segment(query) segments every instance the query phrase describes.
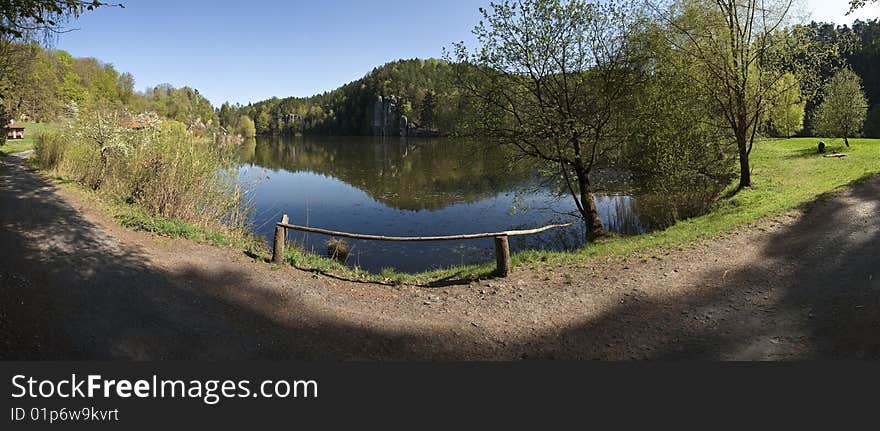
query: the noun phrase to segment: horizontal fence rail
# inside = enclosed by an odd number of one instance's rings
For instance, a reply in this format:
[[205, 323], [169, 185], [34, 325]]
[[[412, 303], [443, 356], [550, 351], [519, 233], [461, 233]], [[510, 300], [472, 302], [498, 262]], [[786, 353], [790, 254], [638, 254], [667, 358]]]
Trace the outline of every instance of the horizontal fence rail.
[[358, 234], [290, 224], [288, 215], [283, 215], [281, 222], [276, 224], [273, 252], [273, 262], [280, 264], [284, 258], [284, 250], [288, 229], [345, 238], [367, 240], [408, 242], [417, 241], [439, 241], [490, 238], [495, 238], [496, 260], [496, 274], [503, 277], [508, 276], [510, 271], [510, 254], [508, 237], [535, 234], [557, 228], [570, 227], [573, 223], [547, 225], [539, 228], [523, 230], [511, 230], [499, 232], [466, 234], [441, 236], [410, 236], [406, 237]]

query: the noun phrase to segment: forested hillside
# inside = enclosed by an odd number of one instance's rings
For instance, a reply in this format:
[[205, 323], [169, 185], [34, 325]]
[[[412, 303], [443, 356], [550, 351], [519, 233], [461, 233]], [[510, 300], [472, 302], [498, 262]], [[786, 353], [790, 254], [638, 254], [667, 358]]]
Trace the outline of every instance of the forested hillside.
[[397, 117], [403, 116], [413, 129], [423, 133], [447, 133], [454, 128], [461, 109], [461, 100], [453, 86], [452, 67], [447, 62], [436, 59], [413, 59], [393, 62], [377, 68], [364, 77], [332, 91], [306, 98], [292, 97], [282, 99], [274, 98], [245, 106], [232, 106], [227, 103], [220, 107], [220, 121], [223, 126], [229, 128], [238, 124], [241, 116], [245, 116], [254, 121], [257, 134], [298, 134], [368, 135], [374, 133], [372, 128], [375, 117], [378, 97], [393, 98]]
[[154, 111], [161, 117], [181, 121], [189, 126], [218, 124], [216, 114], [210, 102], [197, 91], [189, 87], [175, 88], [168, 83], [141, 91], [135, 91], [135, 79], [131, 74], [117, 71], [112, 64], [104, 63], [94, 58], [75, 58], [65, 51], [44, 49], [36, 43], [8, 45], [10, 61], [15, 65], [0, 82], [5, 98], [3, 102], [9, 117], [40, 122], [53, 120], [69, 111], [90, 111], [98, 109], [126, 109], [136, 113]]

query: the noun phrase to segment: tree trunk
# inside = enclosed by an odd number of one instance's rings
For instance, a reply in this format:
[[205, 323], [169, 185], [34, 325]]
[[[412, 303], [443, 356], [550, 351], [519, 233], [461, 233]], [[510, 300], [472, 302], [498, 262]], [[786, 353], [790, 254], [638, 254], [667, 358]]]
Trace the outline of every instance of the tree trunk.
[[583, 214], [587, 230], [586, 235], [588, 242], [604, 236], [605, 232], [603, 226], [599, 217], [593, 193], [588, 190], [581, 192], [581, 201], [586, 214]]
[[744, 137], [737, 137], [737, 141], [739, 152], [740, 174], [738, 189], [738, 191], [751, 186], [751, 176], [749, 159], [749, 155], [747, 147], [746, 138]]
[[848, 141], [848, 137], [846, 136], [844, 136], [844, 139], [846, 147], [850, 147], [850, 145]]
[[588, 176], [583, 168], [576, 166], [576, 172], [579, 188], [581, 205], [582, 209], [581, 214], [585, 224], [586, 230], [586, 238], [588, 242], [604, 236], [605, 232], [600, 220], [593, 193], [592, 192]]

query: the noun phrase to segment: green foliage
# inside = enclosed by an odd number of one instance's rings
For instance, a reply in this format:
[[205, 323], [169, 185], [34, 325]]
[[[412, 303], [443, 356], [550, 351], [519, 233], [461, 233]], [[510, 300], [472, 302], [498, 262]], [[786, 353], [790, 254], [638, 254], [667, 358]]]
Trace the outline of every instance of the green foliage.
[[[754, 186], [730, 197], [726, 197], [713, 204], [709, 213], [675, 223], [666, 229], [642, 235], [608, 238], [589, 243], [579, 250], [571, 252], [529, 251], [511, 256], [514, 268], [537, 266], [544, 268], [562, 265], [589, 265], [590, 259], [644, 252], [656, 253], [665, 248], [685, 246], [695, 241], [713, 237], [795, 209], [825, 194], [869, 176], [880, 174], [880, 140], [854, 139], [856, 145], [848, 150], [850, 157], [839, 159], [824, 158], [815, 151], [816, 138], [797, 138], [780, 140], [764, 140], [757, 142], [752, 160], [756, 174]], [[289, 247], [286, 252], [287, 261], [302, 269], [324, 272], [355, 279], [382, 282], [426, 284], [439, 280], [475, 280], [489, 276], [494, 269], [494, 264], [456, 267], [415, 274], [398, 274], [391, 270], [375, 275], [348, 268], [335, 261], [312, 254], [295, 247]]]
[[17, 0], [0, 2], [0, 37], [7, 38], [25, 38], [35, 31], [42, 31], [46, 32], [57, 31], [62, 22], [70, 17], [76, 18], [86, 11], [91, 11], [97, 8], [110, 5], [110, 4], [96, 0]]
[[462, 43], [455, 45], [456, 86], [473, 106], [468, 127], [491, 143], [511, 147], [520, 156], [535, 162], [573, 199], [586, 226], [587, 237], [594, 238], [605, 234], [594, 203], [591, 176], [594, 168], [612, 166], [619, 157], [630, 130], [625, 126], [637, 91], [641, 87], [644, 76], [641, 59], [630, 38], [639, 31], [643, 22], [637, 6], [631, 2], [588, 3], [583, 1], [526, 0], [493, 3], [489, 9], [481, 9], [482, 19], [473, 31], [479, 46], [472, 52]]
[[57, 128], [55, 124], [43, 123], [18, 122], [16, 123], [26, 127], [25, 139], [8, 140], [4, 144], [0, 144], [0, 157], [4, 157], [8, 155], [33, 149], [36, 142], [36, 138], [45, 133], [49, 133], [54, 132]]
[[241, 232], [247, 216], [240, 185], [235, 181], [234, 168], [235, 147], [195, 136], [183, 123], [172, 121], [161, 121], [154, 115], [129, 116], [111, 112], [96, 112], [82, 117], [57, 134], [42, 137], [36, 149], [36, 159], [42, 167], [83, 185], [114, 202], [126, 202], [148, 215], [179, 221], [210, 229], [232, 232]]
[[832, 78], [823, 88], [823, 100], [816, 110], [814, 120], [814, 133], [825, 137], [843, 138], [848, 146], [848, 138], [858, 136], [861, 132], [865, 122], [867, 111], [867, 101], [861, 86], [861, 80], [854, 72], [848, 69], [844, 69], [835, 74]]
[[241, 136], [245, 138], [254, 138], [256, 135], [256, 129], [254, 121], [250, 119], [247, 115], [242, 115], [238, 120], [238, 124], [236, 125], [234, 133]]
[[690, 61], [689, 57], [668, 44], [657, 27], [641, 35], [644, 48], [651, 51], [655, 57], [663, 60], [656, 63], [635, 102], [638, 112], [629, 126], [634, 132], [626, 148], [626, 166], [632, 174], [640, 192], [636, 203], [645, 222], [662, 227], [669, 226], [679, 221], [706, 213], [722, 191], [735, 177], [736, 147], [727, 131], [713, 126], [712, 113], [704, 108], [708, 103], [706, 94], [693, 84], [689, 74], [681, 71]]
[[178, 121], [187, 125], [187, 127], [200, 129], [214, 125], [218, 125], [219, 121], [210, 102], [196, 90], [188, 87], [176, 88], [168, 84], [162, 84], [146, 91], [144, 95], [146, 110], [155, 112], [161, 117]]
[[444, 133], [451, 133], [456, 130], [460, 109], [460, 98], [452, 83], [452, 67], [445, 61], [434, 59], [413, 59], [393, 62], [376, 68], [364, 77], [332, 91], [306, 98], [274, 98], [239, 108], [228, 106], [225, 110], [221, 105], [221, 122], [227, 127], [237, 123], [237, 116], [246, 115], [255, 120], [257, 134], [309, 134], [372, 135], [372, 124], [377, 96], [394, 96], [398, 98], [401, 111], [408, 119], [425, 129], [434, 129]]
[[669, 44], [688, 56], [691, 61], [679, 63], [679, 72], [688, 76], [703, 95], [704, 108], [712, 114], [708, 118], [718, 129], [725, 129], [736, 142], [740, 172], [738, 189], [750, 187], [752, 172], [749, 159], [756, 137], [764, 125], [767, 113], [774, 104], [777, 94], [773, 90], [785, 76], [792, 56], [786, 45], [790, 35], [785, 26], [791, 5], [791, 0], [770, 0], [762, 2], [712, 1], [694, 0], [683, 2], [675, 2], [665, 18], [666, 26], [661, 30]]
[[850, 6], [849, 10], [847, 14], [851, 13], [863, 7], [869, 3], [875, 3], [879, 1], [877, 0], [849, 0], [849, 4]]
[[868, 112], [866, 117], [864, 129], [864, 133], [863, 134], [867, 137], [876, 138], [880, 138], [880, 104], [873, 106]]
[[421, 104], [421, 110], [419, 115], [419, 119], [424, 127], [431, 129], [434, 124], [434, 118], [436, 107], [436, 96], [434, 90], [430, 90], [426, 92]]
[[799, 83], [793, 73], [786, 73], [773, 87], [771, 90], [776, 96], [770, 110], [768, 117], [768, 125], [772, 135], [778, 137], [789, 137], [793, 136], [801, 131], [803, 127], [804, 111], [806, 103], [801, 96]]
[[[9, 117], [6, 108], [4, 104], [0, 103], [0, 125], [4, 125], [9, 123]], [[2, 132], [0, 129], [0, 146], [5, 146], [7, 139], [7, 134]]]
[[24, 118], [36, 121], [53, 121], [67, 114], [67, 106], [74, 105], [83, 112], [126, 109], [132, 112], [156, 112], [160, 117], [181, 121], [192, 129], [204, 129], [220, 123], [210, 102], [195, 90], [187, 87], [175, 88], [168, 84], [163, 84], [140, 93], [134, 90], [134, 77], [128, 73], [120, 73], [111, 65], [103, 63], [93, 58], [74, 58], [68, 52], [47, 50], [34, 43], [9, 45], [16, 67], [0, 80], [0, 89], [5, 96], [4, 102], [15, 118]]
[[249, 237], [242, 232], [216, 229], [184, 222], [180, 220], [151, 214], [135, 206], [123, 203], [112, 206], [113, 218], [122, 225], [130, 229], [149, 232], [159, 235], [172, 238], [183, 238], [223, 246], [237, 246], [249, 249], [249, 251], [260, 249], [255, 246], [256, 239]]
[[880, 63], [880, 21], [875, 19], [866, 21], [856, 20], [851, 27], [843, 25], [837, 26], [827, 23], [813, 23], [795, 26], [792, 32], [796, 37], [789, 40], [788, 45], [795, 54], [792, 69], [800, 81], [803, 95], [806, 101], [805, 129], [813, 131], [812, 121], [815, 116], [815, 110], [822, 99], [821, 88], [827, 84], [837, 71], [843, 68], [851, 68], [862, 80], [869, 106], [880, 104], [880, 74], [876, 73]]
[[326, 242], [327, 252], [327, 256], [332, 259], [344, 263], [347, 261], [350, 252], [349, 245], [346, 241], [338, 238], [332, 238]]
[[56, 168], [62, 156], [64, 148], [63, 136], [54, 130], [53, 132], [45, 132], [37, 134], [34, 145], [35, 153], [34, 159], [39, 166], [51, 170]]
[[867, 177], [880, 174], [880, 140], [857, 139], [853, 141], [858, 144], [847, 150], [850, 157], [839, 159], [828, 159], [816, 154], [815, 147], [817, 140], [813, 138], [798, 138], [794, 139], [758, 141], [753, 156], [753, 166], [757, 173], [754, 186], [717, 202], [708, 214], [679, 222], [667, 229], [642, 235], [609, 239], [590, 244], [574, 253], [546, 252], [528, 252], [515, 255], [512, 260], [515, 266], [530, 265], [590, 264], [584, 260], [615, 255], [625, 255], [637, 252], [649, 252], [656, 253], [668, 247], [679, 247], [700, 240], [714, 237], [718, 235], [756, 222], [767, 217], [788, 212], [816, 199], [820, 196]]

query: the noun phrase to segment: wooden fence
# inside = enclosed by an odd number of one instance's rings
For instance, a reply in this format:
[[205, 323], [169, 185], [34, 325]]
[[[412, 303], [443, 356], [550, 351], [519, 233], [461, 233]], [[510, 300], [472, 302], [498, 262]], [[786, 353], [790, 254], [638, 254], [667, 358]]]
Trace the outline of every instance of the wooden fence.
[[540, 233], [551, 229], [571, 226], [572, 223], [550, 225], [538, 228], [525, 230], [512, 230], [500, 232], [467, 234], [444, 236], [434, 236], [404, 237], [356, 234], [290, 224], [288, 215], [283, 215], [281, 222], [276, 224], [273, 251], [273, 262], [280, 264], [283, 260], [288, 229], [345, 238], [367, 240], [390, 241], [438, 241], [489, 238], [494, 238], [496, 255], [496, 275], [503, 277], [508, 276], [510, 271], [510, 262], [509, 237], [534, 234]]

